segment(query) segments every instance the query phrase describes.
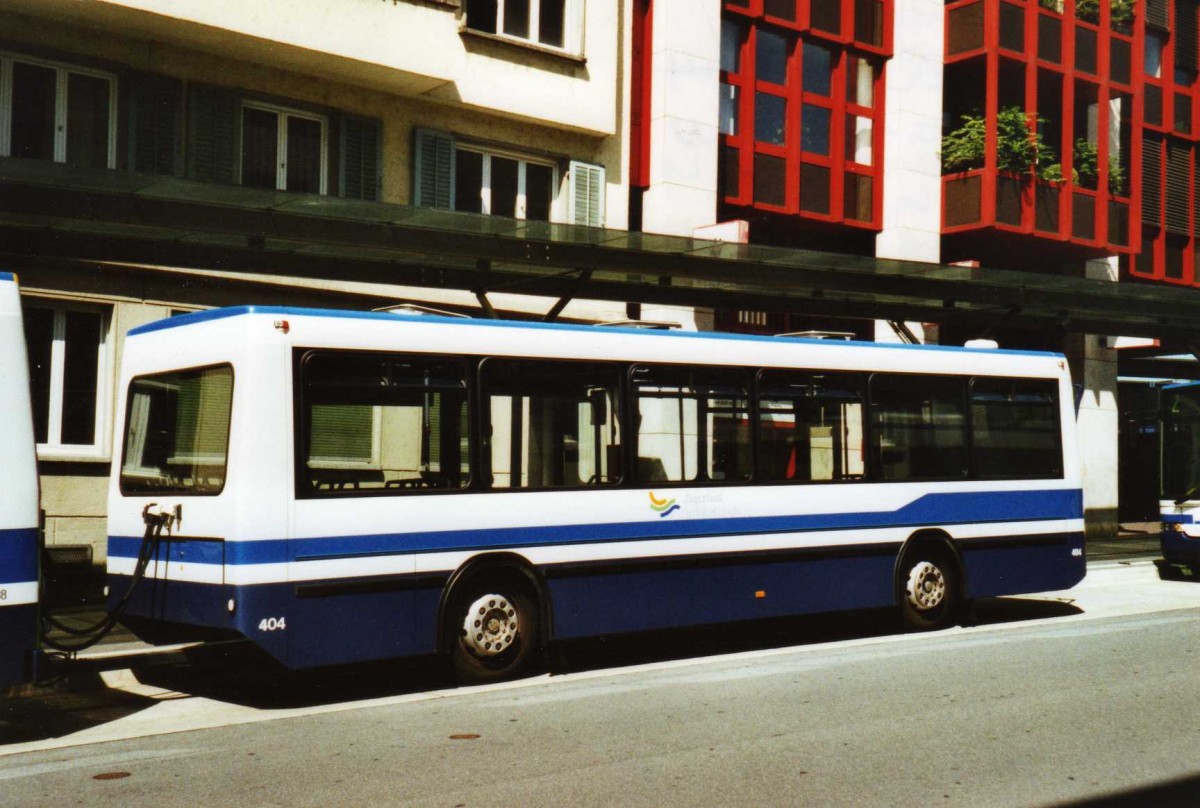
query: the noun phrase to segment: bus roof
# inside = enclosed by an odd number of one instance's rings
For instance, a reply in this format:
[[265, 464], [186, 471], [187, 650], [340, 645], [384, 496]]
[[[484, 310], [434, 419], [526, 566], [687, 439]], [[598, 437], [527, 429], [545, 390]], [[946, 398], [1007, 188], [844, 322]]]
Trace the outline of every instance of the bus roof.
[[741, 341], [777, 344], [782, 341], [830, 346], [864, 347], [924, 351], [939, 351], [1045, 357], [1063, 356], [1056, 352], [932, 345], [917, 345], [761, 335], [673, 330], [647, 330], [634, 327], [600, 327], [584, 324], [549, 323], [532, 321], [460, 318], [423, 314], [251, 305], [206, 310], [163, 319], [135, 327], [128, 332], [129, 337], [219, 320], [251, 315], [279, 317], [305, 317], [442, 324], [468, 327], [479, 326], [598, 333], [634, 334], [664, 338]]

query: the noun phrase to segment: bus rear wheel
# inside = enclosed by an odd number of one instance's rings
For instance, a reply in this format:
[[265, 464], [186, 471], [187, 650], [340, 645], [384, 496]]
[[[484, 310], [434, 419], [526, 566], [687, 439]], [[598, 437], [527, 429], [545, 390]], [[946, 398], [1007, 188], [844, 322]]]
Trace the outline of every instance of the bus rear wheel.
[[924, 631], [940, 629], [953, 624], [957, 617], [960, 596], [957, 569], [949, 554], [930, 548], [919, 548], [906, 553], [898, 568], [897, 583], [902, 619], [904, 628], [911, 631]]
[[535, 598], [526, 587], [513, 580], [499, 578], [470, 585], [453, 599], [453, 607], [448, 611], [446, 628], [451, 636], [450, 655], [455, 676], [462, 684], [480, 684], [518, 677], [530, 670], [538, 646], [539, 622]]

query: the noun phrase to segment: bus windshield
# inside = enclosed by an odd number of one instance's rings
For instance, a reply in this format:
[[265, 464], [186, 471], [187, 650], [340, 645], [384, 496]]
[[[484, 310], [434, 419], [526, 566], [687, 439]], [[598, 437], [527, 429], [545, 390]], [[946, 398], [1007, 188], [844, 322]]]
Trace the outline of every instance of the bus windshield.
[[1190, 385], [1163, 389], [1162, 498], [1184, 501], [1195, 497], [1200, 491], [1200, 384]]
[[227, 365], [163, 373], [136, 378], [130, 384], [120, 487], [123, 494], [168, 493], [211, 495], [220, 493], [225, 483], [233, 377], [232, 368]]

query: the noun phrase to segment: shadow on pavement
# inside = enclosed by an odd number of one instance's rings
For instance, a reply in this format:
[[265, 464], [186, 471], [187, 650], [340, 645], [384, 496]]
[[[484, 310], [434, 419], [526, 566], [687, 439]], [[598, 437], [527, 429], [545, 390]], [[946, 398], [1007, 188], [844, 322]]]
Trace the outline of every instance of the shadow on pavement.
[[105, 687], [98, 672], [73, 676], [35, 686], [23, 686], [9, 699], [0, 694], [0, 746], [37, 741], [66, 736], [129, 716], [156, 704], [154, 699]]
[[[143, 657], [132, 664], [132, 673], [151, 696], [105, 687], [97, 674], [79, 675], [51, 687], [31, 687], [22, 697], [0, 706], [0, 744], [10, 744], [62, 736], [136, 713], [164, 699], [198, 697], [265, 710], [297, 708], [430, 691], [453, 686], [444, 660], [426, 657], [396, 662], [350, 665], [307, 671], [289, 671], [248, 643], [201, 646], [177, 652]], [[549, 671], [554, 675], [667, 661], [898, 634], [898, 619], [893, 609], [830, 615], [818, 615], [608, 637], [559, 643], [551, 649]], [[978, 601], [966, 624], [989, 625], [1079, 614], [1082, 610], [1064, 601], [1017, 598], [991, 598]]]
[[1146, 806], [1155, 806], [1155, 808], [1193, 808], [1200, 804], [1200, 774], [1167, 782], [1083, 800], [1059, 804], [1056, 808], [1142, 808]]

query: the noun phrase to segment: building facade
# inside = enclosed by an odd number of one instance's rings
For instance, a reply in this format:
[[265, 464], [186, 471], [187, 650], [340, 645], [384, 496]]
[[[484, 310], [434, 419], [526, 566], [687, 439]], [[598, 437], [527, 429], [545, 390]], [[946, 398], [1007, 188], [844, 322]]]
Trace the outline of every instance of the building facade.
[[[623, 3], [545, 0], [517, 3], [432, 0], [307, 0], [303, 2], [115, 1], [17, 0], [0, 5], [0, 176], [23, 170], [78, 184], [86, 176], [164, 177], [196, 183], [216, 206], [249, 193], [414, 205], [524, 220], [624, 227], [626, 223], [628, 11]], [[48, 545], [89, 545], [104, 559], [106, 479], [120, 426], [112, 409], [123, 334], [140, 323], [209, 306], [252, 303], [374, 308], [412, 299], [415, 291], [397, 286], [224, 270], [218, 263], [195, 268], [116, 263], [102, 250], [85, 264], [10, 246], [1, 248], [5, 270], [18, 273], [23, 289]], [[544, 311], [551, 303], [498, 294], [492, 303], [515, 317]], [[451, 308], [478, 304], [466, 290], [423, 290], [421, 301]], [[575, 305], [565, 314], [594, 320], [623, 318], [625, 307]]]
[[[137, 226], [108, 224], [101, 247], [59, 256], [45, 216], [6, 214], [5, 233], [40, 233], [1, 248], [5, 270], [19, 273], [24, 291], [48, 543], [104, 548], [104, 487], [117, 431], [113, 382], [125, 331], [149, 320], [210, 306], [255, 303], [371, 308], [406, 300], [459, 309], [478, 308], [477, 296], [466, 287], [352, 281], [332, 270], [309, 271], [312, 245], [295, 243], [295, 271], [223, 264], [220, 237], [192, 227], [215, 211], [247, 204], [343, 206], [348, 217], [379, 204], [526, 224], [559, 223], [819, 250], [867, 258], [982, 266], [1179, 288], [1200, 282], [1200, 118], [1197, 88], [1198, 0], [315, 0], [239, 3], [226, 0], [10, 0], [0, 7], [0, 194], [6, 176], [79, 190], [76, 219], [89, 220], [87, 188], [117, 180], [184, 194], [194, 209], [179, 218], [174, 253], [191, 246], [194, 262], [128, 260], [122, 246], [143, 237]], [[572, 301], [561, 314], [578, 320], [669, 319], [694, 327], [771, 333], [812, 329], [852, 332], [862, 338], [952, 343], [986, 335], [1006, 346], [1065, 351], [1078, 381], [1090, 531], [1099, 536], [1115, 531], [1117, 507], [1117, 356], [1107, 334], [1035, 333], [1010, 326], [1003, 311], [975, 327], [830, 316], [818, 306], [786, 312]], [[554, 304], [511, 291], [486, 302], [510, 316], [540, 316]], [[77, 224], [62, 243], [88, 235]], [[264, 232], [258, 245], [285, 237]]]

